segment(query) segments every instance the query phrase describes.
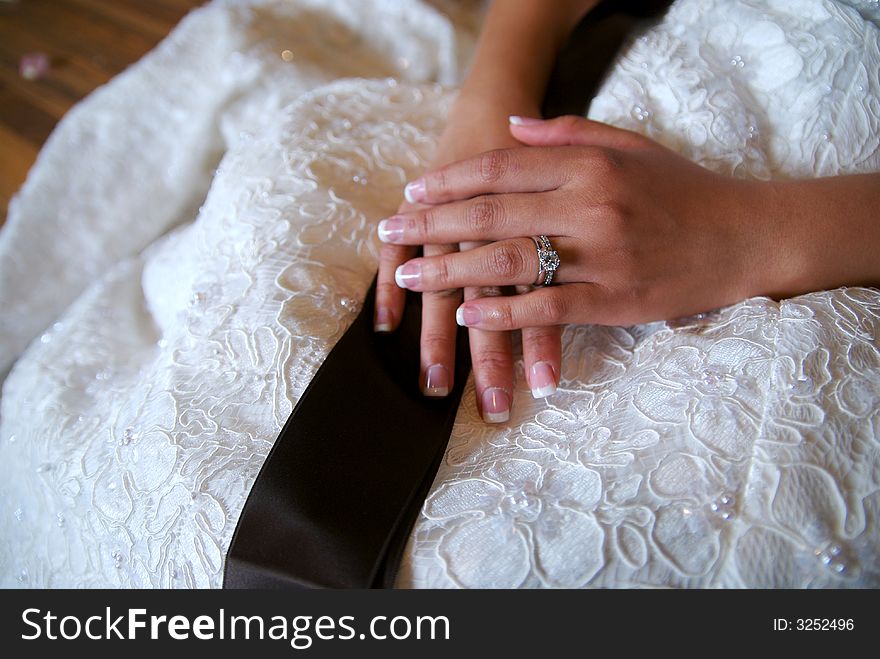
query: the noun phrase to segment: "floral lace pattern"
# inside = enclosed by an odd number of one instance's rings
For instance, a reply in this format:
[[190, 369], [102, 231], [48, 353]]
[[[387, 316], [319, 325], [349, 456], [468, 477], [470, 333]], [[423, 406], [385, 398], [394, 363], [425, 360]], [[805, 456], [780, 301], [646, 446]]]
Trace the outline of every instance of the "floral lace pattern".
[[[15, 203], [0, 239], [0, 358], [12, 362], [0, 403], [0, 584], [7, 586], [217, 587], [233, 530], [252, 482], [295, 402], [356, 313], [376, 265], [375, 221], [396, 209], [403, 184], [427, 163], [449, 106], [450, 93], [425, 81], [455, 82], [472, 40], [473, 5], [445, 14], [422, 2], [219, 1], [193, 14], [151, 55], [76, 108], [56, 131]], [[778, 302], [758, 298], [694, 318], [627, 328], [567, 327], [560, 392], [537, 402], [520, 383], [510, 423], [500, 427], [481, 423], [469, 382], [444, 462], [414, 530], [398, 580], [400, 586], [877, 586], [880, 479], [880, 292], [852, 287]], [[681, 2], [625, 49], [591, 109], [592, 117], [644, 132], [711, 168], [737, 176], [780, 177], [878, 170], [880, 40], [869, 2], [854, 7], [830, 2]]]
[[[281, 427], [328, 351], [354, 319], [377, 264], [376, 220], [396, 210], [404, 183], [426, 166], [451, 98], [441, 87], [406, 84], [405, 78], [454, 80], [470, 38], [425, 4], [345, 2], [216, 3], [191, 15], [157, 51], [85, 102], [61, 124], [19, 196], [0, 244], [3, 302], [23, 315], [4, 314], [3, 350], [13, 354], [18, 341], [67, 294], [90, 273], [106, 269], [22, 354], [5, 381], [0, 413], [0, 581], [5, 586], [218, 587], [221, 583], [224, 557], [247, 494]], [[118, 151], [169, 150], [201, 149], [212, 128], [219, 132], [207, 145], [227, 150], [216, 169], [185, 168], [176, 160], [152, 165], [163, 178], [133, 185], [142, 165], [113, 160]], [[200, 176], [210, 180], [210, 191], [192, 221], [151, 243], [179, 218], [167, 197], [180, 197]], [[120, 170], [106, 175], [69, 164], [96, 157], [95, 149]], [[77, 148], [98, 122], [108, 125], [105, 139], [80, 155]], [[40, 237], [72, 235], [82, 243], [76, 259], [62, 257], [73, 245], [59, 238], [43, 247]], [[104, 206], [90, 198], [92, 175], [106, 185]], [[233, 65], [232, 82], [202, 67]], [[393, 78], [328, 82], [350, 74]], [[51, 214], [58, 207], [67, 207], [70, 218]], [[87, 203], [96, 215], [75, 214]], [[294, 63], [278, 55], [293, 52]]]
[[[508, 428], [483, 427], [467, 390], [448, 453], [415, 529], [399, 584], [436, 587], [726, 586], [835, 587], [880, 585], [878, 510], [880, 487], [878, 291], [845, 288], [781, 302], [756, 298], [701, 317], [631, 328], [568, 327], [565, 333], [561, 390], [546, 401], [534, 401], [525, 387], [517, 391]], [[741, 2], [676, 2], [661, 22], [645, 31], [625, 49], [590, 109], [590, 117], [641, 132], [710, 168], [730, 175], [757, 178], [814, 176], [880, 170], [880, 52], [875, 3], [862, 3], [857, 9], [835, 2]]]
[[[660, 323], [636, 328], [568, 327], [565, 336], [564, 370], [561, 391], [546, 403], [533, 401], [526, 387], [517, 392], [511, 427], [499, 431], [479, 425], [476, 408], [463, 406], [445, 463], [417, 526], [406, 575], [419, 585], [483, 587], [596, 586], [841, 586], [877, 584], [878, 419], [876, 333], [880, 298], [874, 290], [843, 289], [775, 303], [758, 297], [677, 328]], [[861, 323], [858, 334], [837, 324], [844, 309]]]

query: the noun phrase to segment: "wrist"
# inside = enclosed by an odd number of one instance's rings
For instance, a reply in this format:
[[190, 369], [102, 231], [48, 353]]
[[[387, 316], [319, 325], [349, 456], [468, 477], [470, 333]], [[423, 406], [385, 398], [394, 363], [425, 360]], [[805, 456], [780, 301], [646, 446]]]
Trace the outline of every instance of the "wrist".
[[880, 238], [872, 209], [877, 206], [876, 178], [863, 175], [760, 183], [763, 189], [758, 197], [760, 208], [756, 215], [762, 222], [755, 234], [764, 245], [761, 259], [767, 266], [754, 269], [763, 276], [758, 280], [761, 293], [779, 299], [819, 290], [825, 290], [848, 285], [876, 286], [880, 278], [880, 272], [875, 255]]
[[738, 181], [738, 198], [745, 200], [738, 221], [741, 228], [741, 249], [747, 256], [741, 265], [740, 299], [759, 295], [779, 299], [789, 297], [805, 290], [805, 282], [809, 277], [810, 256], [805, 248], [808, 243], [801, 234], [803, 224], [797, 222], [796, 198], [792, 198], [792, 190], [786, 183], [775, 181]]
[[487, 150], [518, 146], [519, 144], [510, 134], [508, 117], [512, 114], [537, 115], [538, 111], [535, 105], [527, 100], [510, 100], [506, 102], [489, 95], [459, 96], [450, 111], [445, 129], [438, 145], [438, 151], [434, 161], [435, 165], [443, 164], [468, 157]]
[[540, 116], [540, 110], [543, 100], [542, 96], [526, 89], [496, 81], [490, 84], [465, 83], [459, 92], [452, 106], [451, 114], [459, 118], [472, 116], [496, 118], [501, 117], [506, 121], [509, 116], [515, 114], [525, 116]]

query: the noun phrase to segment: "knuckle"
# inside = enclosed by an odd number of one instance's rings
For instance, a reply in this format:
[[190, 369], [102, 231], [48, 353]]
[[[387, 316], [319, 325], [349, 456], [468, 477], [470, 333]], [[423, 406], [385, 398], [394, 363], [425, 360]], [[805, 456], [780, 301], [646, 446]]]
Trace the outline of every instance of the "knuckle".
[[419, 213], [418, 219], [411, 219], [412, 224], [409, 228], [413, 230], [415, 236], [419, 239], [425, 240], [432, 236], [436, 236], [440, 220], [437, 208], [430, 208]]
[[561, 341], [561, 335], [558, 327], [533, 327], [523, 331], [523, 343], [541, 349], [553, 343], [559, 345]]
[[525, 263], [525, 259], [519, 248], [513, 243], [499, 243], [492, 249], [490, 266], [493, 273], [498, 275], [506, 280], [516, 278], [524, 271]]
[[535, 302], [535, 307], [534, 312], [538, 317], [542, 318], [552, 324], [558, 324], [562, 322], [567, 314], [568, 306], [564, 296], [556, 293], [539, 297]]
[[566, 185], [575, 190], [578, 195], [582, 195], [584, 191], [593, 189], [596, 183], [596, 179], [593, 175], [592, 169], [588, 166], [582, 166], [584, 162], [577, 160], [579, 167], [573, 167], [569, 168], [567, 174]]
[[426, 256], [438, 256], [454, 254], [459, 252], [460, 250], [458, 245], [453, 243], [432, 243], [424, 245], [423, 249], [423, 254]]
[[423, 353], [427, 353], [433, 356], [447, 353], [454, 348], [455, 334], [451, 336], [444, 332], [437, 330], [423, 330], [421, 338], [421, 346]]
[[477, 198], [468, 208], [467, 211], [467, 221], [475, 235], [482, 236], [486, 235], [501, 224], [504, 212], [503, 204], [496, 198], [489, 196]]
[[581, 126], [582, 118], [578, 116], [572, 115], [566, 115], [558, 119], [564, 129], [573, 131], [579, 129]]
[[446, 196], [451, 192], [452, 182], [448, 166], [444, 166], [434, 172], [430, 178], [428, 184], [429, 188], [433, 183], [433, 191], [441, 196]]
[[432, 302], [443, 302], [449, 300], [456, 300], [460, 299], [461, 293], [461, 289], [457, 288], [449, 288], [433, 291], [427, 291], [422, 294], [426, 304], [430, 304]]
[[629, 211], [625, 203], [618, 198], [613, 198], [602, 201], [599, 205], [599, 210], [604, 221], [612, 231], [621, 236], [625, 234], [624, 228], [629, 218]]
[[497, 316], [497, 321], [501, 327], [510, 329], [515, 326], [513, 310], [509, 304], [504, 304], [497, 311], [496, 318]]
[[484, 183], [496, 183], [503, 178], [509, 167], [509, 161], [510, 157], [508, 151], [501, 149], [496, 149], [482, 154], [478, 160], [479, 176], [479, 180]]
[[623, 167], [618, 153], [613, 150], [606, 148], [594, 148], [591, 152], [591, 160], [594, 176], [599, 176], [605, 178], [611, 178], [617, 176]]
[[504, 295], [501, 286], [482, 286], [482, 287], [473, 287], [473, 295], [468, 297], [474, 298], [493, 297], [500, 297]]
[[454, 279], [454, 274], [450, 266], [448, 258], [444, 256], [439, 256], [434, 259], [433, 276], [429, 278], [435, 285], [441, 288], [456, 288], [449, 284]]
[[388, 300], [393, 299], [394, 296], [399, 295], [400, 291], [399, 287], [393, 282], [377, 282], [376, 297], [379, 300]]
[[390, 266], [395, 266], [406, 260], [407, 248], [406, 246], [398, 245], [387, 243], [383, 243], [380, 248], [380, 260], [383, 264], [387, 264]]
[[583, 190], [575, 190], [558, 200], [554, 200], [554, 204], [539, 212], [540, 217], [553, 216], [557, 217], [562, 229], [562, 235], [575, 236], [585, 235], [588, 225], [584, 224], [590, 218], [593, 202]]
[[608, 192], [616, 190], [620, 187], [624, 165], [619, 152], [604, 147], [584, 146], [581, 150], [578, 160], [581, 166], [576, 168], [570, 179], [579, 186], [585, 186], [593, 190], [600, 189]]
[[494, 307], [488, 314], [488, 316], [494, 327], [498, 329], [513, 329], [515, 326], [513, 312], [509, 303], [502, 303]]
[[504, 373], [511, 368], [511, 357], [509, 352], [499, 348], [484, 347], [471, 356], [474, 363], [474, 369], [484, 374], [500, 372]]

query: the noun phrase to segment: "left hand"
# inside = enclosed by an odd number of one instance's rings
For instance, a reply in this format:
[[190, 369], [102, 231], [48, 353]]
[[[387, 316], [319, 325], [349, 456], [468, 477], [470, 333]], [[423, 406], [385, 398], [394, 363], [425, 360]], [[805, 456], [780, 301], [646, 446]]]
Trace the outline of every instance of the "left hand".
[[387, 222], [381, 227], [384, 238], [403, 246], [489, 239], [496, 242], [470, 251], [410, 260], [401, 267], [398, 279], [417, 292], [473, 286], [510, 286], [534, 284], [538, 271], [537, 248], [529, 236], [548, 235], [561, 260], [552, 285], [513, 297], [481, 298], [465, 302], [457, 311], [458, 324], [490, 331], [575, 323], [624, 325], [683, 316], [717, 308], [763, 292], [786, 268], [785, 231], [761, 214], [767, 183], [730, 178], [710, 172], [641, 135], [578, 117], [564, 117], [548, 121], [528, 120], [522, 125], [511, 125], [511, 134], [528, 147], [492, 151], [427, 173], [416, 188], [424, 191], [416, 200], [430, 206]]

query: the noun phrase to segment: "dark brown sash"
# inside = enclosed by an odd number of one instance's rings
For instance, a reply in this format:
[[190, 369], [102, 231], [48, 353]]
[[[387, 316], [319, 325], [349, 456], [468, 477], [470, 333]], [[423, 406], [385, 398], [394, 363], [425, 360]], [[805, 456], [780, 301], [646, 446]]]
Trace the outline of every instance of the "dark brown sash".
[[226, 560], [224, 588], [352, 588], [393, 587], [398, 564], [412, 526], [443, 457], [469, 370], [467, 332], [459, 331], [454, 388], [445, 399], [424, 398], [418, 387], [421, 296], [410, 294], [401, 327], [394, 334], [375, 334], [372, 327], [375, 282], [357, 319], [332, 350], [293, 410], [258, 476], [242, 512]]

